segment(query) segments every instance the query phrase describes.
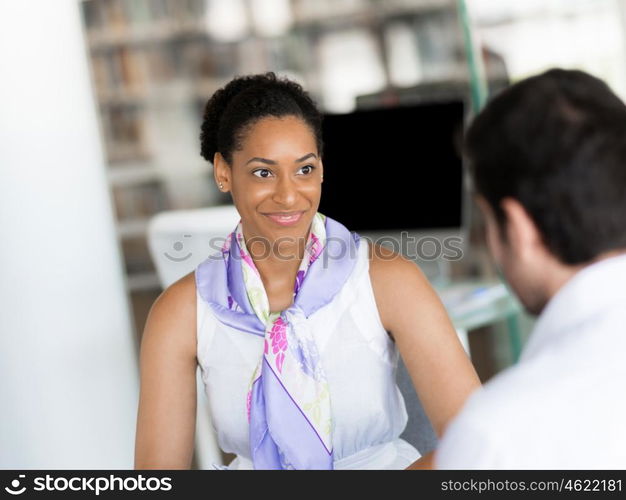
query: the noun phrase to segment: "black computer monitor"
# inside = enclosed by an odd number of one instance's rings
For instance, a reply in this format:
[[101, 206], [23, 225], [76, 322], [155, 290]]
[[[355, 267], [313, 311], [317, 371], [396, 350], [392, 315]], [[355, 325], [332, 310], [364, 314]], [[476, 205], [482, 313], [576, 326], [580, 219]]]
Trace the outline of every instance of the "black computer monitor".
[[463, 171], [459, 148], [464, 118], [464, 103], [460, 101], [420, 104], [370, 110], [359, 110], [346, 114], [326, 114], [323, 123], [324, 152], [323, 156], [324, 174], [320, 211], [345, 225], [349, 230], [380, 233], [403, 231], [420, 231], [440, 229], [460, 229], [463, 221]]

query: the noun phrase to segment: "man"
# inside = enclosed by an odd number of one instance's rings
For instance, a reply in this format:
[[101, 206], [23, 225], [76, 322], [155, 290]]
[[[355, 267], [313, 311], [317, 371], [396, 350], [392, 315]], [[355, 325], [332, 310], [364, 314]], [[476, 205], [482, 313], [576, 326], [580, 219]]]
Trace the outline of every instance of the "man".
[[496, 97], [475, 120], [466, 136], [466, 154], [478, 202], [485, 216], [488, 243], [496, 263], [527, 310], [540, 316], [518, 364], [504, 371], [472, 395], [456, 419], [449, 425], [434, 456], [435, 468], [511, 469], [516, 468], [626, 468], [626, 107], [603, 82], [583, 72], [555, 69], [515, 84]]

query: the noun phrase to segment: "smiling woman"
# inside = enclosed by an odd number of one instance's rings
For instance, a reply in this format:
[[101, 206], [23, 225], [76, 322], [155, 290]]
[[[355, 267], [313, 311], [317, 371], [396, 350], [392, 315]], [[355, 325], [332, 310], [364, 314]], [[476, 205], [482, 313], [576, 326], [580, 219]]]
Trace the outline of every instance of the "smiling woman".
[[[222, 154], [218, 152], [214, 155], [215, 176], [222, 190], [231, 192], [235, 204], [242, 218], [246, 223], [243, 228], [245, 241], [256, 236], [265, 237], [270, 241], [280, 236], [305, 236], [320, 201], [322, 173], [322, 166], [315, 141], [309, 125], [300, 118], [293, 116], [279, 117], [266, 117], [249, 126], [246, 140], [240, 149], [233, 152], [231, 164], [227, 162]], [[286, 234], [284, 227], [290, 227]]]
[[228, 467], [235, 469], [405, 469], [421, 457], [418, 451], [399, 437], [408, 422], [404, 402], [394, 379], [399, 352], [404, 360], [429, 418], [438, 435], [480, 383], [438, 298], [416, 266], [399, 255], [368, 242], [333, 219], [318, 212], [323, 178], [321, 115], [302, 86], [270, 73], [236, 78], [212, 96], [206, 107], [201, 136], [201, 156], [214, 163], [214, 176], [220, 190], [230, 193], [241, 219], [219, 253], [209, 256], [194, 271], [167, 289], [155, 302], [148, 318], [141, 347], [141, 393], [137, 429], [135, 468], [189, 468], [192, 453], [195, 410], [195, 369], [199, 364], [221, 449], [238, 456]]

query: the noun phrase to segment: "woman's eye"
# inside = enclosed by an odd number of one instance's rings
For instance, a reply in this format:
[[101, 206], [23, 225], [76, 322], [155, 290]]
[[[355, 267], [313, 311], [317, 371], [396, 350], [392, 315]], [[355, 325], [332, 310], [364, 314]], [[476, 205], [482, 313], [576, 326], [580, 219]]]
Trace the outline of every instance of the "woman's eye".
[[258, 169], [260, 170], [255, 170], [253, 173], [255, 176], [263, 178], [267, 178], [271, 176], [271, 172], [267, 169]]
[[301, 167], [300, 171], [303, 171], [303, 174], [306, 175], [312, 173], [315, 168], [313, 165], [306, 165], [302, 167]]

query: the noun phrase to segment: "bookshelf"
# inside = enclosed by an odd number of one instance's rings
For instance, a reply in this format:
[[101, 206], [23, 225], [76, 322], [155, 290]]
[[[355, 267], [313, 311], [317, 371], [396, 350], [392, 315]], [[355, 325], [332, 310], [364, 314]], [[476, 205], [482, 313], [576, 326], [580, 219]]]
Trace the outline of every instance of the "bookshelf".
[[413, 34], [421, 69], [420, 79], [431, 83], [452, 78], [456, 82], [464, 72], [463, 55], [454, 0], [275, 0], [288, 6], [291, 18], [283, 33], [270, 35], [255, 22], [254, 0], [237, 0], [245, 9], [246, 30], [237, 40], [222, 41], [211, 32], [208, 13], [213, 4], [235, 0], [80, 0], [94, 89], [98, 104], [102, 138], [105, 146], [109, 184], [116, 213], [118, 234], [125, 259], [128, 289], [132, 299], [141, 296], [143, 310], [135, 313], [138, 332], [143, 329], [146, 305], [161, 292], [147, 248], [146, 233], [149, 218], [159, 211], [192, 208], [227, 203], [231, 200], [213, 185], [210, 166], [200, 157], [198, 139], [203, 108], [209, 97], [235, 75], [273, 70], [300, 80], [323, 107], [330, 106], [332, 92], [320, 77], [324, 62], [319, 46], [328, 35], [356, 30], [364, 31], [374, 40], [385, 71], [386, 91], [394, 90], [389, 65], [388, 29], [402, 25]]

